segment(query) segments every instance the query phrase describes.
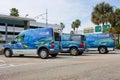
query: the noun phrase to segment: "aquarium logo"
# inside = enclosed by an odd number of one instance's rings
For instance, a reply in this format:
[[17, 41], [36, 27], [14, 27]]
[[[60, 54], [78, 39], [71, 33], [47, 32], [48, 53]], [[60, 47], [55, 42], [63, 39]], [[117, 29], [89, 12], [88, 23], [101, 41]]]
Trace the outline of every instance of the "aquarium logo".
[[43, 35], [49, 35], [49, 32], [41, 32], [38, 34]]

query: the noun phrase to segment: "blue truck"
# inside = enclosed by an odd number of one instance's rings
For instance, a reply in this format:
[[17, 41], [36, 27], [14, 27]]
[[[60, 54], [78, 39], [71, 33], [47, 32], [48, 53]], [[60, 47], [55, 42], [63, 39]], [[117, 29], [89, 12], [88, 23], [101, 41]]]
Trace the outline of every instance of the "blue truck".
[[115, 50], [115, 38], [113, 34], [111, 32], [110, 34], [106, 33], [100, 33], [98, 34], [86, 34], [85, 36], [86, 38], [85, 43], [86, 49], [87, 51], [91, 50], [95, 50], [99, 51], [99, 53], [103, 54], [107, 53], [112, 50], [112, 51]]
[[85, 50], [84, 41], [84, 36], [79, 34], [72, 34], [74, 35], [66, 34], [62, 34], [61, 41], [61, 53], [66, 52], [67, 52], [74, 56], [78, 55], [82, 55], [83, 51]]
[[50, 54], [52, 57], [56, 57], [60, 49], [59, 45], [60, 45], [59, 37], [60, 34], [56, 32], [56, 33], [54, 32], [52, 28], [38, 28], [36, 29], [31, 29], [22, 31], [15, 39], [12, 39], [14, 40], [10, 42], [3, 45], [2, 47], [2, 51], [6, 57], [11, 57], [12, 55], [16, 55], [16, 54], [20, 55], [29, 54], [36, 54], [42, 58], [43, 59], [49, 58], [48, 57]]

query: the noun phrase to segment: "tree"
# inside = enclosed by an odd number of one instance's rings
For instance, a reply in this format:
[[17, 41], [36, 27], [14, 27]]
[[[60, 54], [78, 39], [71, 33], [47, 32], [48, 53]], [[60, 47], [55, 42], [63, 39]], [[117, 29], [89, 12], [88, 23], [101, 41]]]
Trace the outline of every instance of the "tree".
[[120, 8], [117, 8], [115, 11], [116, 19], [115, 23], [115, 27], [120, 27]]
[[76, 28], [74, 20], [71, 25], [71, 26], [73, 30], [73, 32], [75, 32], [75, 28]]
[[78, 29], [81, 24], [80, 20], [78, 19], [76, 19], [75, 24], [76, 28]]
[[116, 33], [115, 28], [111, 27], [108, 29], [107, 28], [107, 33]]
[[116, 17], [115, 21], [115, 25], [113, 27], [115, 28], [116, 32], [118, 35], [118, 43], [119, 45], [119, 40], [120, 28], [120, 8], [119, 8], [115, 10], [115, 17], [116, 15], [115, 19]]
[[73, 21], [71, 26], [73, 29], [75, 33], [75, 28], [77, 28], [78, 29], [81, 23], [79, 19], [75, 19], [77, 20]]
[[74, 31], [71, 31], [70, 34], [74, 34]]
[[60, 24], [62, 31], [65, 27], [65, 24], [61, 22]]
[[2, 35], [0, 32], [0, 37], [1, 39]]
[[0, 32], [0, 40], [2, 38], [2, 34]]
[[13, 16], [19, 16], [19, 14], [18, 9], [14, 8], [10, 9], [10, 15]]
[[102, 32], [104, 32], [104, 27], [103, 29], [105, 22], [107, 24], [109, 21], [109, 14], [113, 12], [113, 8], [110, 4], [103, 2], [99, 4], [97, 4], [94, 8], [94, 9], [92, 13], [91, 21], [95, 24], [97, 25], [102, 24]]
[[114, 12], [110, 14], [109, 21], [112, 27], [112, 28], [107, 31], [110, 32], [114, 33], [118, 35], [118, 43], [119, 45], [119, 41], [120, 27], [120, 8], [117, 8]]

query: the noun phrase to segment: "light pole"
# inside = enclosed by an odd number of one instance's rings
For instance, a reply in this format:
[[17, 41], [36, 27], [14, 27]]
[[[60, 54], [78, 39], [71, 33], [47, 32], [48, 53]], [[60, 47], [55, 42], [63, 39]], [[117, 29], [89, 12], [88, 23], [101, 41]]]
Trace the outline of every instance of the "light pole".
[[[46, 8], [46, 12], [35, 17], [33, 18], [39, 19], [39, 18], [44, 16], [42, 15], [46, 15], [46, 19], [45, 17], [46, 23], [46, 27], [48, 27], [48, 10]], [[43, 17], [43, 19], [44, 19], [44, 18]]]
[[48, 27], [48, 12], [46, 8], [46, 27]]

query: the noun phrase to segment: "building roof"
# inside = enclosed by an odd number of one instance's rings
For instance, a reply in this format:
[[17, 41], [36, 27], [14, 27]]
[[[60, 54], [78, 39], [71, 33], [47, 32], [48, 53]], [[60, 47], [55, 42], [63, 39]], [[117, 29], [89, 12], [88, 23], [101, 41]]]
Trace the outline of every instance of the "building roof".
[[0, 19], [5, 19], [12, 20], [25, 21], [37, 21], [31, 18], [19, 17], [12, 16], [0, 14]]

